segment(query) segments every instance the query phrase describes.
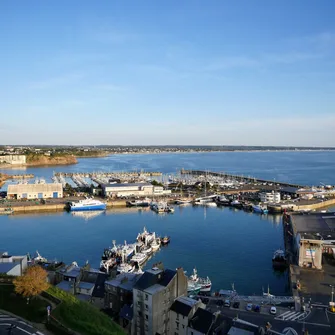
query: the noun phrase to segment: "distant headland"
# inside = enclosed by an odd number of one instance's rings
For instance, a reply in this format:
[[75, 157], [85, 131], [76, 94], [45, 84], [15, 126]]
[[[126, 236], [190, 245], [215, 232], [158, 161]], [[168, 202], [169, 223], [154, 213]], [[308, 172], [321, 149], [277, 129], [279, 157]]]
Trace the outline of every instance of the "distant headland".
[[283, 151], [323, 151], [327, 150], [331, 151], [335, 150], [335, 147], [307, 147], [285, 146], [235, 146], [217, 145], [209, 146], [181, 145], [165, 145], [161, 146], [157, 145], [147, 146], [120, 146], [110, 145], [88, 146], [61, 146], [57, 145], [53, 146], [33, 145], [28, 146], [10, 145], [0, 146], [0, 168], [14, 168], [20, 166], [41, 166], [62, 165], [77, 164], [77, 158], [86, 158], [103, 157], [115, 154], [148, 154], [171, 153], [194, 153], [217, 152], [232, 152]]

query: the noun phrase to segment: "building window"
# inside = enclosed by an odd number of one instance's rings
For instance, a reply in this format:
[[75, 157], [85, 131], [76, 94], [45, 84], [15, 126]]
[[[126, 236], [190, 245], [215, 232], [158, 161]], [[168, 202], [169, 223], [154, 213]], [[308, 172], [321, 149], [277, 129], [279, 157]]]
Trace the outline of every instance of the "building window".
[[120, 301], [123, 301], [123, 296], [121, 296], [120, 299]]
[[145, 295], [145, 300], [148, 300], [148, 294]]
[[142, 312], [140, 310], [138, 313], [139, 318], [140, 317], [142, 317]]
[[178, 331], [179, 327], [179, 322], [176, 322], [176, 328]]
[[179, 320], [179, 314], [177, 314], [176, 319], [177, 320]]
[[182, 325], [183, 330], [185, 327], [185, 325]]
[[145, 304], [145, 309], [148, 310], [148, 306], [149, 305]]
[[148, 319], [148, 315], [146, 313], [145, 318], [147, 321]]
[[141, 302], [139, 300], [137, 303], [138, 306], [141, 306]]

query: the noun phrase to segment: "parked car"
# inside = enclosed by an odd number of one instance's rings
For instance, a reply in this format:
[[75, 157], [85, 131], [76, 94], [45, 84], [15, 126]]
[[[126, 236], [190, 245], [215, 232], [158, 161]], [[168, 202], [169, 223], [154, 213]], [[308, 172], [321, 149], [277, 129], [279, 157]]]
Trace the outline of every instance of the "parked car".
[[249, 302], [246, 306], [246, 310], [248, 311], [252, 311], [252, 304], [250, 303]]
[[233, 308], [239, 308], [240, 306], [240, 302], [237, 301], [233, 303]]
[[277, 311], [276, 307], [274, 306], [273, 305], [270, 309], [270, 314], [275, 315], [276, 315]]
[[256, 312], [260, 312], [260, 306], [258, 305], [254, 305], [253, 307], [253, 311]]

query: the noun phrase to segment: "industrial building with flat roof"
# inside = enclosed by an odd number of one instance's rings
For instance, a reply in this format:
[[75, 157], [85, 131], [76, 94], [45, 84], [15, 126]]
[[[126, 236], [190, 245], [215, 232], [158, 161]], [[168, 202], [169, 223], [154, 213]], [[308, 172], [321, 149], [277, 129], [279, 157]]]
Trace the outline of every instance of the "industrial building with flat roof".
[[105, 184], [101, 185], [103, 195], [107, 197], [133, 196], [142, 196], [163, 195], [170, 194], [172, 190], [166, 190], [161, 186], [155, 186], [149, 183], [116, 183], [112, 184]]
[[290, 219], [295, 239], [295, 250], [298, 256], [298, 262], [299, 266], [320, 269], [322, 269], [322, 253], [332, 253], [335, 257], [335, 213], [309, 213], [307, 214], [291, 214]]
[[22, 184], [8, 185], [7, 198], [12, 199], [36, 199], [57, 198], [63, 198], [63, 188], [61, 183], [51, 183], [49, 184]]

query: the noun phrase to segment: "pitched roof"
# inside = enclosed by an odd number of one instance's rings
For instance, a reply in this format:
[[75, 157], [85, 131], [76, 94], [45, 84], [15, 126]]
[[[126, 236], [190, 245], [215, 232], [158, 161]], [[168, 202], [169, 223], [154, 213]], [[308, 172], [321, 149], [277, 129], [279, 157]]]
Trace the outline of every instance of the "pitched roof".
[[136, 283], [134, 286], [135, 289], [144, 290], [153, 285], [158, 284], [162, 286], [166, 286], [169, 284], [176, 274], [176, 271], [167, 269], [165, 270], [149, 271], [145, 271], [145, 272]]
[[184, 316], [188, 316], [191, 310], [192, 310], [192, 306], [186, 304], [180, 301], [176, 300], [175, 300], [170, 309], [178, 314], [180, 314]]
[[5, 274], [11, 270], [16, 266], [18, 265], [18, 263], [10, 262], [6, 263], [0, 263], [0, 273], [5, 273]]
[[190, 328], [191, 328], [201, 333], [206, 334], [208, 333], [212, 325], [213, 321], [213, 314], [210, 312], [204, 309], [200, 308], [199, 307], [190, 321]]

